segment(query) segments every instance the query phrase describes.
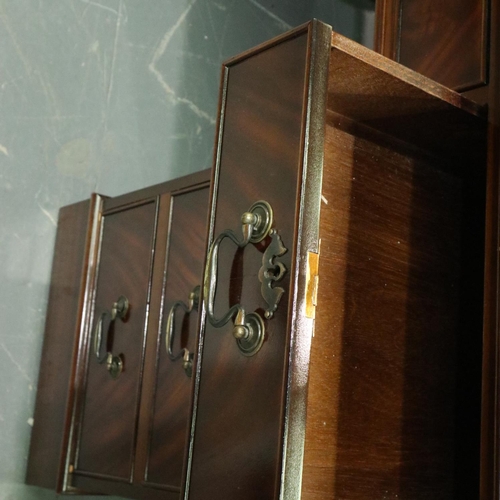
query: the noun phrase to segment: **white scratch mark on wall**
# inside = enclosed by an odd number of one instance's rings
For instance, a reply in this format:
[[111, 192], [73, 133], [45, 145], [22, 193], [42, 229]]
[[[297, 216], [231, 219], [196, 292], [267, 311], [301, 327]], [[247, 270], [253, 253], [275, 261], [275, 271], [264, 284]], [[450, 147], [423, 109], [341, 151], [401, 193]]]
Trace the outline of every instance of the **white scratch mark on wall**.
[[155, 51], [152, 59], [149, 65], [149, 70], [155, 77], [164, 90], [171, 102], [175, 104], [181, 103], [185, 104], [199, 117], [208, 120], [211, 124], [215, 124], [215, 119], [202, 110], [187, 98], [178, 97], [173, 90], [167, 83], [163, 77], [162, 73], [155, 66], [165, 52], [173, 36], [186, 18], [193, 6], [197, 0], [193, 0], [182, 13], [176, 22], [165, 34]]
[[34, 424], [34, 420], [31, 416], [30, 419], [29, 417], [27, 421], [28, 425], [30, 425], [32, 428]]
[[9, 19], [4, 11], [2, 3], [0, 3], [0, 18], [10, 38], [19, 57], [22, 62], [26, 72], [26, 73], [31, 76], [32, 68], [29, 61], [26, 56], [25, 56], [17, 39], [16, 34], [12, 28]]
[[31, 385], [34, 383], [22, 366], [16, 361], [11, 352], [7, 349], [3, 343], [0, 343], [0, 346], [14, 365], [15, 365], [17, 369], [21, 374], [29, 383]]
[[[58, 97], [50, 81], [46, 68], [42, 68], [34, 71], [34, 75], [37, 76], [44, 93], [49, 109], [51, 115], [58, 118], [61, 114]], [[51, 136], [56, 144], [60, 144], [57, 138], [57, 128], [53, 122], [44, 122], [42, 126]]]
[[287, 23], [279, 17], [267, 9], [262, 5], [255, 0], [248, 0], [250, 3], [259, 9], [264, 12], [270, 17], [277, 22], [284, 28], [286, 29], [290, 29], [293, 27]]
[[53, 216], [51, 215], [49, 211], [47, 211], [38, 201], [37, 203], [40, 209], [47, 217], [52, 223], [53, 225], [57, 227], [57, 223]]
[[119, 16], [119, 12], [114, 9], [111, 8], [96, 2], [89, 0], [81, 0], [82, 2], [92, 6], [94, 6], [113, 13]]
[[[28, 100], [25, 93], [18, 83], [16, 82], [25, 80], [25, 76], [20, 76], [22, 77], [13, 78], [11, 77], [9, 81], [4, 81], [0, 87], [2, 91], [3, 91], [10, 86], [12, 86], [18, 91], [20, 96], [23, 100], [23, 101], [28, 102]], [[7, 68], [2, 68], [6, 73], [10, 75], [10, 73]]]
[[43, 121], [55, 121], [74, 120], [78, 120], [87, 119], [88, 117], [87, 115], [83, 115], [60, 115], [56, 116], [50, 115], [38, 115], [34, 116], [24, 115], [16, 115], [16, 120], [20, 120]]
[[117, 51], [117, 47], [122, 18], [123, 0], [120, 0], [117, 21], [116, 25], [114, 43], [112, 59], [111, 63], [110, 78], [107, 95], [107, 104], [109, 105], [111, 95], [113, 87], [115, 67]]
[[218, 8], [218, 9], [222, 11], [226, 11], [227, 9], [228, 8], [224, 5], [217, 3], [218, 2], [213, 2], [213, 5]]
[[9, 153], [7, 148], [1, 144], [0, 145], [0, 152], [4, 154], [5, 156], [9, 156]]

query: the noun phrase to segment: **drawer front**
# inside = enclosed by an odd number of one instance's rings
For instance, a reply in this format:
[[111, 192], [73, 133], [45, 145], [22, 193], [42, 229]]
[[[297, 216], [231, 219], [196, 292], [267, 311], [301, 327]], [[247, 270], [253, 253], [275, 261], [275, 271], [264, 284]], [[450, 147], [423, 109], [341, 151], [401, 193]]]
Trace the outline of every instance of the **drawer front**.
[[[206, 241], [209, 191], [207, 184], [205, 187], [183, 192], [172, 196], [170, 204], [170, 217], [162, 297], [162, 315], [161, 328], [158, 332], [158, 321], [156, 325], [156, 366], [154, 399], [148, 424], [149, 428], [149, 440], [146, 473], [145, 477], [146, 483], [167, 488], [175, 488], [180, 492], [187, 443], [191, 405], [192, 381], [192, 367], [187, 364], [196, 352], [199, 309], [197, 301], [193, 299], [191, 308], [189, 297], [197, 287], [198, 294], [202, 280]], [[167, 322], [170, 327], [171, 342], [170, 357], [167, 351]], [[172, 321], [168, 322], [169, 315]]]
[[[256, 354], [250, 356], [242, 354], [233, 335], [233, 320], [216, 329], [205, 317], [203, 348], [201, 354], [197, 408], [188, 496], [193, 500], [216, 498], [222, 500], [247, 499], [264, 500], [274, 498], [279, 479], [283, 439], [283, 421], [289, 336], [290, 308], [293, 304], [290, 283], [295, 271], [294, 258], [294, 243], [300, 195], [304, 106], [306, 89], [308, 35], [303, 30], [288, 38], [286, 42], [268, 47], [230, 63], [225, 68], [217, 162], [212, 203], [212, 242], [226, 229], [232, 229], [241, 241], [241, 217], [256, 201], [265, 200], [270, 204], [274, 213], [274, 227], [287, 251], [277, 259], [287, 268], [279, 285], [285, 290], [273, 318], [264, 320], [265, 335], [262, 346]], [[220, 241], [217, 269], [211, 265], [216, 284], [213, 313], [219, 319], [235, 304], [240, 303], [247, 313], [256, 312], [263, 319], [266, 305], [262, 295], [259, 277], [263, 255], [271, 240], [269, 235], [261, 242], [240, 248], [229, 237]]]
[[[149, 202], [121, 209], [104, 215], [102, 225], [102, 235], [97, 275], [95, 302], [88, 359], [85, 392], [75, 474], [100, 477], [129, 482], [132, 478], [136, 432], [143, 365], [143, 358], [153, 254], [157, 204], [155, 199]], [[103, 318], [100, 355], [103, 359], [108, 351], [123, 361], [123, 371], [114, 379], [107, 367], [107, 361], [98, 362], [95, 350], [96, 327]], [[109, 315], [114, 304], [121, 295], [129, 300], [128, 312], [124, 318], [117, 317], [111, 322]]]

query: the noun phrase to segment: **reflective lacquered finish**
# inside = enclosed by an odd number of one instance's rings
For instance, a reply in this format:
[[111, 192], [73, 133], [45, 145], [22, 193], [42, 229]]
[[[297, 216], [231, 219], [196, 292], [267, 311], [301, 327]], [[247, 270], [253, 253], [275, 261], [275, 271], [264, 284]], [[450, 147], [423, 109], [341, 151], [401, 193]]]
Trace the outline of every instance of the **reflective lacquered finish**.
[[79, 449], [74, 469], [79, 473], [99, 474], [128, 481], [131, 476], [135, 451], [135, 436], [140, 394], [147, 308], [152, 266], [157, 204], [153, 201], [139, 206], [113, 212], [108, 215], [104, 211], [103, 232], [97, 276], [94, 321], [99, 321], [102, 314], [115, 302], [118, 295], [122, 294], [127, 297], [130, 305], [125, 321], [114, 321], [107, 337], [106, 352], [109, 348], [123, 359], [123, 373], [114, 380], [105, 368], [96, 362], [94, 352], [90, 357], [88, 365], [84, 411], [82, 419]]
[[[242, 213], [258, 199], [266, 200], [273, 208], [273, 228], [289, 251], [279, 258], [288, 271], [279, 284], [285, 291], [273, 318], [263, 320], [266, 332], [262, 347], [254, 356], [246, 357], [235, 348], [230, 325], [217, 329], [205, 320], [203, 351], [198, 376], [200, 381], [188, 498], [199, 500], [210, 498], [229, 499], [273, 499], [280, 480], [283, 432], [283, 420], [288, 343], [289, 308], [295, 298], [289, 288], [297, 270], [294, 260], [296, 220], [299, 215], [300, 171], [297, 167], [302, 161], [302, 137], [307, 71], [308, 29], [301, 29], [289, 37], [286, 43], [264, 48], [248, 58], [244, 56], [228, 63], [225, 68], [228, 86], [223, 88], [223, 102], [212, 208], [212, 238], [238, 223], [237, 214]], [[271, 242], [269, 236], [259, 243], [248, 245], [243, 249], [229, 245], [220, 245], [217, 295], [213, 309], [218, 316], [228, 304], [240, 303], [263, 318], [266, 306], [258, 277], [263, 255]]]
[[[471, 372], [475, 380], [467, 382], [459, 371], [477, 368], [477, 356], [467, 360], [468, 332], [481, 332], [481, 315], [477, 306], [482, 280], [481, 230], [482, 222], [485, 124], [481, 107], [457, 94], [338, 35], [316, 21], [230, 61], [224, 66], [209, 237], [218, 244], [217, 296], [212, 289], [203, 313], [185, 499], [291, 500], [358, 499], [374, 498], [453, 499], [474, 485], [476, 448], [471, 439], [454, 440], [455, 432], [477, 424], [477, 412], [463, 410], [464, 393], [477, 397], [477, 372]], [[265, 315], [266, 304], [254, 279], [260, 256], [271, 248], [271, 235], [257, 245], [223, 245], [218, 234], [237, 223], [236, 215], [256, 199], [264, 199], [274, 208], [273, 228], [289, 251], [280, 256], [287, 271], [280, 286], [285, 291], [274, 316]], [[262, 347], [253, 357], [243, 357], [233, 348], [229, 325], [215, 329], [212, 316], [218, 317], [230, 304], [243, 304], [263, 318], [266, 334]], [[460, 308], [465, 299], [471, 308]]]

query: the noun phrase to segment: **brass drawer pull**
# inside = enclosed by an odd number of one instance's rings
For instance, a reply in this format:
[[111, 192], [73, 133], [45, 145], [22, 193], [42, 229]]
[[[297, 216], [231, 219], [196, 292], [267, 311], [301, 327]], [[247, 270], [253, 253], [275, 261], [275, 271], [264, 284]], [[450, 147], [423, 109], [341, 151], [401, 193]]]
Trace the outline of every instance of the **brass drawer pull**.
[[265, 334], [265, 328], [263, 320], [257, 312], [247, 313], [239, 303], [234, 305], [220, 318], [216, 318], [214, 311], [214, 306], [217, 283], [218, 255], [221, 242], [227, 237], [241, 249], [251, 243], [258, 243], [264, 240], [268, 235], [272, 238], [264, 254], [259, 272], [259, 279], [262, 283], [261, 292], [268, 305], [265, 314], [266, 318], [271, 318], [275, 312], [284, 290], [278, 287], [272, 287], [273, 283], [282, 279], [287, 270], [283, 263], [274, 263], [275, 258], [282, 255], [287, 251], [276, 231], [271, 229], [273, 222], [273, 209], [266, 201], [258, 201], [246, 212], [241, 217], [243, 238], [241, 241], [232, 229], [225, 229], [213, 242], [208, 253], [204, 279], [204, 299], [208, 320], [213, 327], [220, 328], [233, 319], [233, 334], [243, 355], [250, 356], [256, 354], [263, 345]]
[[[94, 352], [99, 364], [106, 362], [107, 369], [111, 376], [115, 379], [120, 375], [123, 370], [123, 357], [120, 353], [117, 357], [110, 352], [101, 353], [102, 344], [107, 345], [107, 341], [110, 329], [116, 318], [125, 320], [129, 309], [129, 300], [124, 296], [120, 296], [117, 301], [113, 304], [111, 311], [106, 311], [102, 313], [96, 325], [94, 333]], [[103, 331], [105, 334], [105, 338], [103, 342]]]
[[178, 354], [174, 355], [173, 352], [173, 347], [175, 328], [175, 314], [178, 307], [181, 307], [188, 314], [198, 309], [200, 294], [200, 286], [196, 286], [189, 295], [188, 303], [187, 305], [182, 301], [175, 302], [172, 306], [167, 317], [166, 325], [165, 344], [167, 353], [170, 359], [174, 362], [181, 358], [183, 359], [183, 367], [187, 376], [191, 378], [194, 353], [193, 355], [187, 348], [182, 348]]

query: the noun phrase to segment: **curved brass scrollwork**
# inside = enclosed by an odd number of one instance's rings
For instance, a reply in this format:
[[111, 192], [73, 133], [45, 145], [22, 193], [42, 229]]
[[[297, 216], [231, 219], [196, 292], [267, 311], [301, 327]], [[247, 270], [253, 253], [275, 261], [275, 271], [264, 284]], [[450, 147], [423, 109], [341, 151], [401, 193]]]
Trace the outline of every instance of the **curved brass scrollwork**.
[[[273, 222], [273, 212], [271, 206], [265, 201], [258, 201], [246, 212], [241, 217], [243, 238], [240, 240], [234, 231], [230, 229], [224, 230], [213, 242], [208, 253], [204, 279], [204, 300], [208, 319], [211, 325], [218, 329], [233, 319], [233, 335], [241, 352], [247, 356], [251, 356], [258, 352], [262, 346], [265, 335], [265, 327], [261, 316], [255, 312], [248, 314], [240, 304], [233, 305], [221, 318], [215, 317], [214, 306], [217, 282], [218, 257], [220, 245], [226, 237], [242, 249], [250, 243], [259, 243], [271, 234], [271, 250], [264, 253], [263, 265], [259, 273], [259, 279], [261, 279], [263, 296], [269, 305], [265, 315], [268, 319], [273, 316], [284, 289], [272, 289], [272, 282], [281, 279], [287, 270], [283, 263], [274, 263], [274, 258], [287, 252], [276, 232], [271, 229]], [[279, 267], [279, 272], [275, 276], [273, 272], [275, 267]]]
[[262, 266], [259, 271], [258, 277], [261, 284], [261, 293], [268, 306], [265, 312], [265, 316], [268, 320], [273, 317], [284, 291], [282, 287], [273, 286], [273, 283], [281, 280], [285, 274], [287, 270], [283, 263], [275, 260], [277, 258], [285, 254], [287, 250], [284, 246], [280, 237], [275, 230], [270, 230], [271, 241], [266, 249], [262, 258]]
[[182, 348], [180, 352], [175, 355], [173, 353], [173, 347], [175, 327], [175, 315], [177, 308], [181, 307], [187, 314], [191, 313], [193, 310], [197, 310], [198, 308], [200, 293], [200, 286], [196, 286], [192, 291], [189, 296], [188, 304], [187, 305], [182, 301], [175, 302], [172, 306], [167, 317], [166, 325], [165, 344], [167, 353], [170, 359], [174, 362], [182, 358], [183, 360], [183, 367], [188, 377], [192, 377], [192, 367], [194, 354], [190, 352], [187, 348]]
[[[107, 340], [110, 328], [117, 317], [125, 321], [129, 307], [129, 300], [124, 296], [120, 296], [116, 302], [112, 306], [111, 311], [106, 311], [102, 313], [96, 325], [94, 333], [94, 352], [99, 364], [106, 362], [106, 367], [112, 378], [116, 379], [121, 373], [123, 369], [123, 358], [121, 354], [117, 356], [114, 355], [110, 352], [101, 353], [102, 344], [107, 345]], [[103, 343], [103, 332], [105, 332], [105, 340]]]

